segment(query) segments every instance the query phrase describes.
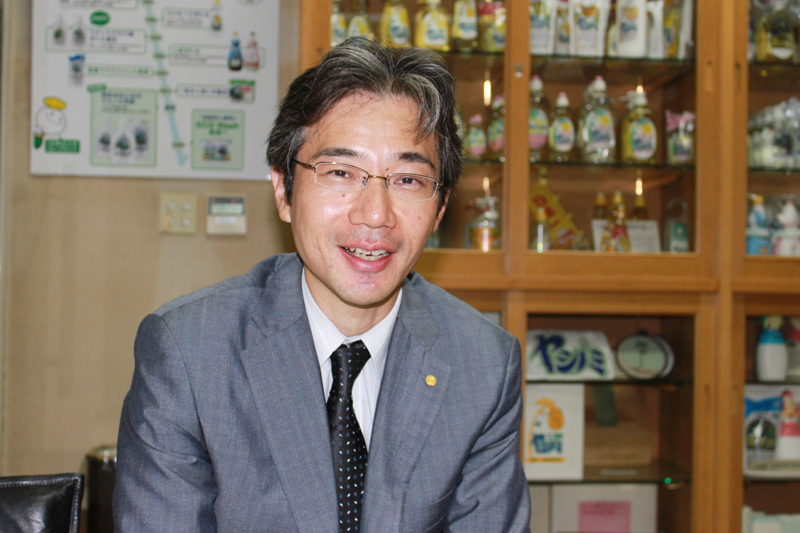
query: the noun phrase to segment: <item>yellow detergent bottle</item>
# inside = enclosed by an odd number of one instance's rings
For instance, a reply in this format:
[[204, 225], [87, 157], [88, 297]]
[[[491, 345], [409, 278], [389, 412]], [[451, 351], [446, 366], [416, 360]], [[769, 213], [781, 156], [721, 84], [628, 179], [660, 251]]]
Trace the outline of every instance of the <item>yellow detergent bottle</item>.
[[415, 46], [445, 52], [450, 51], [449, 36], [449, 18], [447, 13], [441, 4], [441, 0], [425, 0], [424, 6], [418, 10], [415, 19]]
[[411, 46], [411, 34], [409, 14], [403, 0], [387, 0], [383, 9], [380, 22], [380, 34], [381, 43], [388, 47], [401, 48], [405, 48]]

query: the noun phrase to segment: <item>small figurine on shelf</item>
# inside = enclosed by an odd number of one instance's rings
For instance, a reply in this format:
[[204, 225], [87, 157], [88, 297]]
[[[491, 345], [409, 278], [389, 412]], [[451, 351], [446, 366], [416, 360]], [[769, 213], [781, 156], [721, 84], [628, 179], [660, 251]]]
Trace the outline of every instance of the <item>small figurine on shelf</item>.
[[776, 220], [780, 225], [780, 229], [776, 231], [773, 237], [773, 254], [780, 256], [800, 256], [800, 214], [792, 197], [787, 197], [780, 212], [775, 215]]
[[763, 328], [756, 347], [756, 368], [758, 380], [763, 381], [784, 381], [787, 375], [788, 355], [788, 348], [784, 337], [780, 330], [782, 323], [782, 317], [777, 315], [764, 317]]
[[746, 241], [746, 252], [750, 255], [770, 255], [770, 249], [768, 220], [763, 196], [755, 194], [750, 194], [751, 207], [747, 218]]
[[791, 460], [800, 459], [800, 425], [798, 421], [798, 415], [800, 413], [789, 390], [784, 390], [782, 394], [782, 408], [780, 416], [780, 424], [775, 453], [778, 460]]

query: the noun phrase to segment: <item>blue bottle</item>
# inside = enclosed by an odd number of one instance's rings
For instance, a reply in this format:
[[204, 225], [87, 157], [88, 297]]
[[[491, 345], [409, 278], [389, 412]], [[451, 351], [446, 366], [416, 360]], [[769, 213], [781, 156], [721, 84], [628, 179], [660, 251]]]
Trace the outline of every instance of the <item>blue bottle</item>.
[[771, 251], [767, 214], [765, 209], [763, 196], [751, 193], [750, 197], [752, 204], [747, 218], [746, 241], [746, 253], [749, 255], [770, 255]]
[[240, 47], [240, 41], [238, 37], [238, 32], [234, 32], [228, 57], [228, 68], [233, 71], [237, 71], [242, 69], [243, 61], [242, 53]]

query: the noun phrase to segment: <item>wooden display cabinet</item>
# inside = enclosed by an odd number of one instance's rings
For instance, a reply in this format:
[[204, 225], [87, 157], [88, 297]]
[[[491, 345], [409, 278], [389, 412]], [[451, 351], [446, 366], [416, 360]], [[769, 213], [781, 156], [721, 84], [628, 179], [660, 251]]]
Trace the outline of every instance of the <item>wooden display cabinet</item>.
[[[633, 333], [640, 322], [669, 336], [682, 361], [673, 381], [655, 384], [614, 384], [618, 394], [639, 394], [655, 407], [653, 412], [635, 422], [652, 429], [653, 465], [644, 470], [642, 481], [659, 482], [659, 531], [684, 532], [735, 531], [734, 511], [740, 514], [742, 497], [719, 489], [732, 476], [741, 489], [741, 474], [719, 468], [736, 453], [730, 446], [719, 449], [719, 435], [727, 436], [735, 429], [729, 410], [730, 390], [720, 391], [720, 384], [733, 388], [740, 401], [744, 375], [736, 380], [728, 362], [734, 343], [734, 285], [741, 283], [741, 267], [734, 276], [734, 258], [743, 263], [743, 250], [735, 247], [732, 236], [743, 242], [744, 215], [735, 210], [731, 198], [744, 199], [744, 184], [732, 185], [731, 179], [745, 179], [746, 169], [735, 167], [740, 135], [731, 127], [742, 119], [730, 104], [743, 95], [732, 36], [742, 7], [732, 9], [729, 0], [695, 0], [696, 37], [693, 58], [682, 61], [624, 60], [532, 57], [529, 53], [528, 0], [507, 0], [506, 51], [502, 54], [444, 54], [457, 78], [457, 97], [464, 108], [480, 108], [484, 80], [503, 91], [506, 102], [506, 150], [504, 160], [467, 164], [462, 182], [453, 197], [440, 240], [449, 247], [426, 251], [414, 269], [482, 311], [502, 313], [502, 325], [524, 343], [528, 329], [545, 323], [560, 327], [598, 328], [615, 340], [620, 333]], [[564, 89], [575, 107], [585, 87], [597, 75], [603, 75], [614, 98], [642, 83], [659, 124], [660, 158], [656, 165], [640, 166], [649, 210], [663, 229], [665, 205], [679, 195], [690, 207], [690, 253], [617, 254], [586, 251], [554, 251], [538, 254], [529, 250], [530, 189], [538, 174], [528, 158], [527, 127], [530, 76], [540, 74], [552, 103], [556, 93]], [[595, 192], [623, 189], [630, 203], [636, 168], [622, 165], [589, 165], [574, 163], [548, 166], [551, 184], [584, 231]], [[500, 196], [503, 240], [502, 249], [488, 253], [463, 248], [464, 206], [481, 193], [482, 177], [489, 176], [493, 193]], [[664, 109], [696, 112], [696, 164], [672, 167], [663, 162]], [[312, 66], [329, 47], [330, 0], [302, 0], [301, 66]], [[377, 21], [383, 1], [369, 0], [369, 10]], [[666, 490], [665, 476], [682, 480], [677, 490]], [[417, 2], [406, 1], [413, 18]], [[452, 0], [443, 0], [444, 7], [452, 12]], [[621, 120], [621, 107], [616, 107], [615, 119]], [[586, 477], [597, 479], [590, 469]]]

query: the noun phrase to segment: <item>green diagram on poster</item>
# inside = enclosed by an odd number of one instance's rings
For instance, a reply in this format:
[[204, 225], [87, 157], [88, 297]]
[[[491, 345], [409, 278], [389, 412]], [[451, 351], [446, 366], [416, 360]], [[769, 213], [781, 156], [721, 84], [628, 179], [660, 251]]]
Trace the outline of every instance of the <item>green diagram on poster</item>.
[[192, 168], [199, 169], [222, 169], [239, 170], [243, 167], [244, 125], [244, 112], [240, 111], [205, 109], [194, 109], [192, 117], [192, 141], [191, 154]]
[[91, 91], [90, 163], [94, 166], [138, 166], [151, 167], [156, 165], [156, 133], [157, 91], [145, 89], [127, 89], [102, 87]]

